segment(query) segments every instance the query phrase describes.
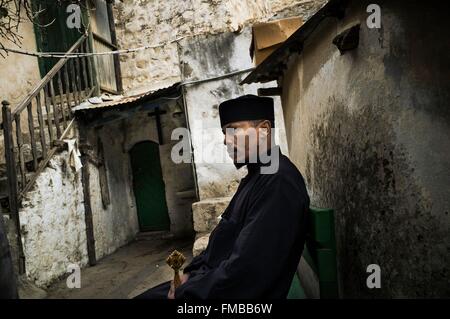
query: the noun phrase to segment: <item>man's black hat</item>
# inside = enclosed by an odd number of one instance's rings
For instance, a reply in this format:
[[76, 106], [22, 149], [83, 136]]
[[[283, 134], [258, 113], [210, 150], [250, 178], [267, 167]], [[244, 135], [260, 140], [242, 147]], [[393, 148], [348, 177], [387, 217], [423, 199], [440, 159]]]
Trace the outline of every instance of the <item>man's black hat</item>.
[[261, 97], [254, 95], [245, 95], [240, 97], [222, 102], [219, 106], [219, 112], [221, 124], [221, 127], [233, 122], [253, 120], [270, 120], [273, 128], [274, 126], [274, 102], [272, 98], [268, 97]]

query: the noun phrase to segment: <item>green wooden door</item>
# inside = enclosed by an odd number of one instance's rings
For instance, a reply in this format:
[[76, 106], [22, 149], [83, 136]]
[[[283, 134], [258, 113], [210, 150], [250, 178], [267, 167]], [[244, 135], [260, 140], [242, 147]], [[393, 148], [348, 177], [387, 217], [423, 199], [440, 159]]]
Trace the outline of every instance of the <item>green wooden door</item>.
[[[71, 28], [67, 27], [67, 19], [71, 13], [66, 13], [67, 7], [71, 2], [61, 2], [53, 0], [32, 0], [32, 7], [35, 12], [40, 12], [36, 19], [36, 23], [34, 25], [37, 47], [40, 52], [67, 52], [70, 47], [83, 35], [84, 31], [83, 23], [81, 23], [81, 29]], [[40, 58], [39, 63], [41, 77], [45, 76], [57, 62], [59, 58]], [[82, 15], [82, 21], [87, 21], [87, 14], [84, 5], [80, 6]]]
[[147, 141], [136, 144], [130, 151], [130, 156], [133, 175], [133, 187], [136, 200], [137, 210], [140, 228], [141, 231], [146, 231], [169, 230], [170, 226], [170, 222], [168, 212], [165, 195], [165, 187], [162, 175], [159, 152], [159, 144]]

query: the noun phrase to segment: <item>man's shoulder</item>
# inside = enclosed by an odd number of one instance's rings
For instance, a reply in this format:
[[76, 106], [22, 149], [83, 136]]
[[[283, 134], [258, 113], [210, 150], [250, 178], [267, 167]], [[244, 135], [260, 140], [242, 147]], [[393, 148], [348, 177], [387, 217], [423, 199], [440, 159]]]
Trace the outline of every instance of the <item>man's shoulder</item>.
[[279, 170], [280, 174], [294, 174], [298, 176], [301, 176], [301, 174], [297, 167], [296, 166], [288, 157], [283, 154], [280, 154], [280, 159]]
[[279, 163], [279, 167], [275, 174], [274, 175], [282, 178], [287, 177], [297, 179], [303, 179], [302, 175], [297, 167], [288, 157], [283, 154], [280, 154]]
[[264, 175], [264, 171], [261, 171], [261, 182], [278, 182], [278, 184], [286, 184], [290, 186], [295, 186], [304, 189], [305, 187], [303, 176], [295, 165], [288, 157], [281, 153], [278, 160], [278, 167], [277, 167], [271, 171], [267, 171], [268, 173]]
[[284, 201], [287, 197], [291, 203], [290, 205], [299, 205], [303, 207], [309, 207], [309, 197], [304, 180], [299, 170], [289, 158], [282, 154], [280, 154], [278, 167], [276, 171], [271, 174], [265, 174], [261, 173], [258, 177], [258, 179], [254, 185], [252, 193], [260, 199], [264, 199], [270, 201], [279, 199]]

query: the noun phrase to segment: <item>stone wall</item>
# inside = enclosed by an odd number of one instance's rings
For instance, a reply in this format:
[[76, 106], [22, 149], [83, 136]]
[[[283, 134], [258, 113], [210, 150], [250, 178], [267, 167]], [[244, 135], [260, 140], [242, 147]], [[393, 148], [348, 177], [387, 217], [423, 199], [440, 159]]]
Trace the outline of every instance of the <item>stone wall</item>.
[[[256, 22], [296, 15], [302, 16], [305, 20], [322, 5], [327, 1], [324, 0], [302, 0], [298, 1], [280, 0], [229, 0], [225, 1], [221, 0], [206, 1], [198, 0], [181, 1], [173, 0], [166, 1], [148, 0], [137, 1], [127, 0], [115, 1], [114, 11], [118, 42], [121, 48], [130, 48], [167, 42], [178, 38], [238, 31], [244, 27]], [[120, 55], [124, 89], [128, 91], [146, 91], [164, 86], [179, 81], [181, 77], [177, 43], [171, 43], [164, 46], [133, 53]]]
[[[382, 9], [382, 29], [368, 29], [365, 23], [367, 16], [366, 7], [370, 2], [353, 1], [344, 19], [338, 22], [333, 19], [326, 19], [308, 40], [301, 55], [290, 64], [282, 82], [284, 94], [282, 98], [290, 155], [305, 177], [313, 206], [335, 208], [339, 272], [343, 297], [449, 297], [450, 231], [450, 190], [449, 186], [450, 164], [450, 112], [448, 106], [450, 83], [448, 78], [449, 58], [448, 32], [445, 6], [437, 1], [425, 4], [419, 1], [405, 3], [386, 1], [379, 2]], [[360, 42], [357, 49], [341, 55], [331, 41], [336, 35], [356, 23], [361, 23]], [[381, 266], [381, 289], [367, 289], [367, 267], [370, 263]]]

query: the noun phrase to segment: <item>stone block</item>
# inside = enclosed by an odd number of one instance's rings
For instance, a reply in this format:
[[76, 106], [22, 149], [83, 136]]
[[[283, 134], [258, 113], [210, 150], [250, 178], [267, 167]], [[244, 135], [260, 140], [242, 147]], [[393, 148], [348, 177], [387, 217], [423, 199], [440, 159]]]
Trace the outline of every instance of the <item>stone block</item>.
[[224, 197], [218, 198], [207, 199], [197, 202], [192, 205], [193, 216], [194, 226], [194, 230], [198, 233], [211, 232], [218, 223], [221, 215], [229, 204], [231, 197]]
[[198, 255], [203, 251], [205, 250], [208, 244], [209, 240], [210, 233], [201, 233], [196, 236], [196, 239], [193, 246], [193, 255], [194, 257]]

